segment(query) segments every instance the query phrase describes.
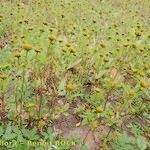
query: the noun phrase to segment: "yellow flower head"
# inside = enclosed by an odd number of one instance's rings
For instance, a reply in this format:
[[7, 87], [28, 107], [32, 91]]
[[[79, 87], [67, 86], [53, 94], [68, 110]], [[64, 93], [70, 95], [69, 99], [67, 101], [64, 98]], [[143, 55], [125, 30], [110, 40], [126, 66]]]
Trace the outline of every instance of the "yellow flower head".
[[38, 124], [38, 127], [41, 131], [43, 128], [46, 124], [47, 123], [43, 120], [40, 120]]
[[47, 38], [51, 41], [49, 42], [53, 42], [57, 40], [56, 36], [52, 35]]
[[19, 58], [21, 57], [21, 52], [17, 51], [16, 53], [15, 51], [14, 57]]
[[8, 75], [0, 74], [0, 79], [5, 80], [6, 80], [7, 76]]
[[102, 113], [104, 111], [102, 107], [100, 106], [96, 108], [96, 112], [98, 113]]
[[140, 71], [139, 74], [140, 76], [144, 77], [145, 75], [143, 71]]
[[124, 47], [128, 47], [129, 45], [129, 43], [124, 43], [123, 45]]
[[71, 45], [68, 41], [68, 43], [66, 43], [66, 47], [71, 47]]
[[29, 103], [25, 106], [28, 108], [32, 108], [36, 105], [33, 103]]
[[136, 34], [135, 32], [136, 36], [142, 36], [143, 33], [141, 32], [136, 32]]
[[32, 45], [30, 44], [25, 44], [22, 46], [26, 51], [30, 51], [32, 49]]
[[94, 121], [91, 126], [93, 130], [94, 129], [97, 129], [98, 128], [98, 124], [97, 121]]
[[142, 81], [140, 83], [141, 87], [146, 88], [149, 86], [148, 82], [144, 80], [140, 80]]
[[74, 48], [70, 48], [70, 52], [72, 53], [76, 53], [77, 50]]
[[95, 88], [94, 90], [97, 92], [100, 92], [100, 88], [96, 87]]
[[43, 48], [39, 48], [35, 49], [36, 54], [37, 53], [40, 53], [42, 49]]
[[68, 85], [67, 83], [67, 90], [69, 91], [73, 91], [76, 87], [76, 85], [74, 84], [69, 83]]
[[99, 45], [103, 48], [106, 48], [106, 45], [102, 43], [102, 44]]
[[136, 94], [134, 90], [130, 90], [129, 95], [131, 96], [135, 96]]
[[64, 52], [67, 52], [67, 48], [62, 48], [63, 53]]
[[140, 52], [144, 52], [145, 49], [144, 48], [140, 48]]
[[109, 116], [114, 116], [114, 112], [113, 111], [109, 111], [108, 115], [109, 113]]

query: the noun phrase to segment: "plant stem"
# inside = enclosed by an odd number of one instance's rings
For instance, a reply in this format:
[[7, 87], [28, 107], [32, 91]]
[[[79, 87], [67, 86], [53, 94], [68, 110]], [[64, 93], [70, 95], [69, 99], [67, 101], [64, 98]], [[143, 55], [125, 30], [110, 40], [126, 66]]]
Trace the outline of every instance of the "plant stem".
[[88, 132], [86, 134], [84, 139], [83, 140], [81, 147], [83, 147], [84, 146], [88, 136], [91, 130], [91, 128], [89, 128]]

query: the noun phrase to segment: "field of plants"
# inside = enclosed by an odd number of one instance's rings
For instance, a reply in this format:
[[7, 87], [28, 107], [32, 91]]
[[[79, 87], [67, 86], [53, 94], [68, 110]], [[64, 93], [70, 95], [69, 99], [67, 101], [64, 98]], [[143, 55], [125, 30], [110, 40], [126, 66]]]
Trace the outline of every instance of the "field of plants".
[[0, 150], [136, 150], [146, 150], [150, 149], [150, 0], [0, 0]]

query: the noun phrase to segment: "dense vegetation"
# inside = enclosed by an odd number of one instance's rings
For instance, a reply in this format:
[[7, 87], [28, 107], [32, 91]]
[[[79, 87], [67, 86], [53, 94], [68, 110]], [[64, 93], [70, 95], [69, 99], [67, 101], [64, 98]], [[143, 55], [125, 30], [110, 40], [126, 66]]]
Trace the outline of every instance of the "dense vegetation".
[[[99, 150], [145, 150], [150, 148], [149, 142], [150, 140], [150, 4], [149, 0], [59, 0], [1, 0], [0, 3], [0, 141], [8, 141], [17, 140], [17, 145], [4, 145], [0, 143], [0, 149], [23, 150], [44, 150], [48, 149], [65, 150], [75, 149], [84, 150], [88, 149]], [[67, 138], [77, 143], [76, 146], [72, 145], [58, 145], [54, 142], [51, 146], [46, 147], [40, 146], [27, 146], [26, 141], [55, 141]]]

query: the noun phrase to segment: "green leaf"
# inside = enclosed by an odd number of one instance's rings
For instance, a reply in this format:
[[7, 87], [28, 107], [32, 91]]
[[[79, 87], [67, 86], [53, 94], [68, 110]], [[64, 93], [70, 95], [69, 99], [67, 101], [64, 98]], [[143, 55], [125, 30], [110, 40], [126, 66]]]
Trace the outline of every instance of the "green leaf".
[[146, 140], [143, 136], [138, 136], [137, 139], [137, 144], [140, 150], [145, 150], [147, 147], [148, 142]]
[[64, 78], [60, 83], [58, 87], [58, 94], [59, 96], [63, 96], [66, 95], [66, 87], [65, 89], [66, 85], [66, 80]]
[[12, 132], [12, 127], [11, 126], [7, 126], [5, 133], [3, 136], [4, 139], [7, 140], [11, 140], [16, 138], [16, 134]]
[[13, 127], [13, 132], [17, 134], [18, 135], [22, 135], [21, 130], [20, 132], [19, 128], [15, 127]]
[[5, 133], [3, 136], [4, 139], [7, 140], [11, 140], [15, 138], [16, 138], [16, 134], [12, 132], [12, 127], [11, 126], [7, 126]]
[[21, 142], [25, 141], [25, 140], [21, 134], [19, 134], [17, 138], [18, 143], [19, 142]]
[[135, 149], [134, 145], [134, 141], [125, 133], [123, 133], [116, 142], [116, 143], [113, 144], [113, 148], [116, 150], [134, 150]]
[[11, 140], [16, 138], [16, 134], [15, 133], [9, 133], [11, 134], [6, 134], [2, 137], [6, 140]]
[[22, 129], [23, 136], [28, 139], [31, 140], [38, 140], [39, 138], [39, 136], [37, 134], [37, 130], [35, 128], [31, 130], [27, 129]]
[[67, 69], [67, 70], [72, 68], [78, 65], [82, 60], [83, 59], [80, 59], [71, 64], [69, 66]]

